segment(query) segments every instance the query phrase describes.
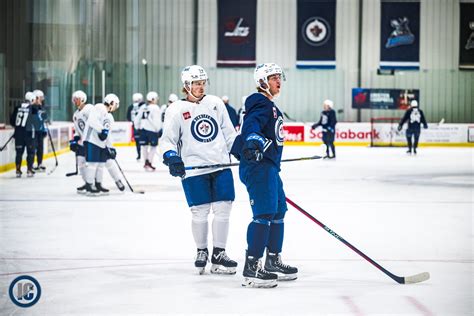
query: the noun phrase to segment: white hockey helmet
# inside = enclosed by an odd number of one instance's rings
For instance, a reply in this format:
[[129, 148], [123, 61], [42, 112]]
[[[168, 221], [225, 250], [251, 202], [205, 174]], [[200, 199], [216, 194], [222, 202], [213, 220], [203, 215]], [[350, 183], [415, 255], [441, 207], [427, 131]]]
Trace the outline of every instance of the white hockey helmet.
[[34, 90], [33, 92], [37, 98], [43, 98], [44, 100], [44, 95], [43, 91], [42, 91], [38, 89]]
[[278, 74], [281, 75], [282, 80], [286, 80], [285, 76], [281, 68], [281, 67], [274, 63], [264, 63], [256, 66], [254, 73], [254, 79], [256, 86], [266, 90], [268, 89], [268, 77], [272, 75]]
[[179, 99], [177, 95], [173, 93], [171, 93], [168, 98], [168, 102], [172, 102], [171, 103], [178, 101], [178, 99]]
[[229, 101], [229, 97], [225, 95], [221, 97], [221, 98], [224, 103], [227, 103]]
[[120, 102], [118, 96], [112, 93], [105, 95], [103, 102], [104, 101], [105, 106], [110, 105], [108, 106], [112, 105], [112, 108], [108, 110], [111, 112], [112, 112], [118, 109], [119, 108], [119, 104]]
[[417, 100], [412, 100], [410, 104], [412, 108], [413, 107], [418, 107], [418, 103]]
[[192, 65], [184, 68], [181, 73], [181, 80], [183, 84], [184, 87], [190, 86], [194, 81], [205, 80], [207, 83], [209, 80], [208, 76], [206, 72], [201, 66], [196, 65]]
[[143, 101], [143, 95], [140, 93], [134, 93], [132, 97], [132, 99], [134, 103], [138, 103]]
[[328, 106], [329, 108], [333, 109], [334, 105], [333, 101], [328, 99], [327, 99], [322, 103]]
[[82, 102], [80, 103], [85, 103], [87, 101], [87, 97], [86, 93], [81, 90], [76, 90], [72, 95], [72, 102], [74, 103], [75, 98], [76, 99], [78, 99]]
[[26, 92], [25, 97], [24, 95], [25, 100], [31, 103], [35, 102], [36, 98], [36, 95], [32, 92]]
[[154, 91], [149, 91], [151, 92], [148, 92], [146, 97], [147, 101], [152, 102], [153, 100], [155, 104], [158, 104], [159, 98], [159, 97], [158, 93]]

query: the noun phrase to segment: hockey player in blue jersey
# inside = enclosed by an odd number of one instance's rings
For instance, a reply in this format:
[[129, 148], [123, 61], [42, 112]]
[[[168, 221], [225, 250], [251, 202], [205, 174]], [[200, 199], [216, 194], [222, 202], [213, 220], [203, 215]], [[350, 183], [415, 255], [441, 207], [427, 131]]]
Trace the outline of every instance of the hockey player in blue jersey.
[[[243, 274], [244, 278], [242, 285], [249, 287], [277, 287], [277, 280], [296, 280], [298, 269], [282, 263], [281, 256], [284, 233], [284, 219], [287, 208], [283, 184], [279, 174], [284, 141], [283, 124], [283, 114], [273, 101], [278, 96], [284, 76], [281, 68], [273, 63], [265, 63], [257, 66], [254, 73], [254, 79], [258, 92], [248, 96], [245, 102], [246, 111], [240, 136], [236, 141], [233, 151], [240, 153], [240, 163], [239, 172], [240, 178], [247, 188], [253, 215], [253, 219], [247, 229], [247, 240], [248, 246]], [[264, 266], [260, 263], [266, 248], [266, 258]], [[239, 151], [238, 144], [239, 140], [242, 144]], [[270, 146], [264, 149], [269, 142]]]
[[320, 126], [322, 127], [322, 138], [323, 142], [326, 146], [326, 156], [323, 158], [327, 158], [331, 159], [336, 157], [334, 142], [335, 136], [335, 128], [337, 121], [336, 117], [336, 113], [333, 109], [334, 105], [332, 100], [325, 100], [323, 103], [323, 110], [321, 113], [320, 120], [316, 123], [312, 125], [312, 129], [315, 129]]
[[[182, 177], [182, 184], [188, 205], [192, 214], [191, 227], [197, 251], [195, 266], [200, 274], [204, 273], [206, 265], [211, 256], [211, 273], [222, 274], [236, 274], [237, 263], [229, 258], [226, 252], [230, 213], [235, 195], [232, 171], [228, 168], [211, 168], [185, 171], [185, 165], [194, 166], [230, 163], [229, 153], [236, 137], [236, 132], [227, 113], [225, 106], [221, 99], [215, 96], [205, 94], [208, 77], [204, 69], [196, 64], [184, 68], [181, 74], [185, 99], [174, 102], [172, 106], [167, 109], [163, 129], [163, 134], [160, 145], [165, 165], [169, 167], [170, 175]], [[212, 226], [212, 233], [213, 249], [210, 255], [208, 248], [208, 218], [212, 209], [214, 215]]]
[[47, 119], [47, 114], [44, 108], [44, 93], [40, 90], [34, 90], [33, 92], [36, 97], [35, 105], [34, 106], [37, 117], [38, 115], [38, 120], [40, 128], [37, 139], [36, 148], [37, 167], [34, 168], [35, 172], [44, 172], [46, 169], [46, 167], [42, 165], [43, 160], [44, 146], [44, 140], [47, 135], [48, 130], [45, 122]]
[[410, 154], [412, 153], [417, 154], [417, 150], [418, 142], [421, 132], [421, 123], [426, 130], [428, 127], [423, 111], [418, 108], [418, 103], [416, 100], [412, 100], [410, 104], [411, 107], [406, 111], [398, 126], [398, 130], [400, 132], [405, 122], [408, 122], [408, 127], [406, 131], [406, 135], [408, 147], [407, 153]]

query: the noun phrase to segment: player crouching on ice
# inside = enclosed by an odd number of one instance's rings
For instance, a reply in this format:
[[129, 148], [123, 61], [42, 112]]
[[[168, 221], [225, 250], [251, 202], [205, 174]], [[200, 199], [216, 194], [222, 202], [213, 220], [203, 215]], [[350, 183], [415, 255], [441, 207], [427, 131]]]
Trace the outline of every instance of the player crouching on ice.
[[229, 258], [225, 251], [229, 227], [229, 220], [232, 204], [235, 196], [232, 172], [229, 168], [214, 168], [191, 170], [186, 173], [184, 165], [195, 166], [214, 164], [224, 164], [230, 162], [229, 153], [235, 139], [236, 133], [221, 99], [215, 96], [205, 94], [206, 85], [208, 81], [208, 75], [202, 67], [194, 65], [184, 68], [181, 74], [181, 78], [186, 99], [176, 101], [173, 105], [167, 109], [163, 129], [163, 135], [160, 142], [160, 147], [164, 160], [164, 164], [168, 166], [171, 175], [181, 177], [185, 195], [192, 214], [192, 232], [197, 248], [197, 253], [195, 265], [200, 274], [204, 273], [209, 256], [208, 245], [208, 217], [212, 208], [214, 215], [212, 224], [213, 246], [211, 273], [224, 274], [236, 274], [237, 263]]
[[[287, 208], [285, 194], [282, 181], [279, 174], [284, 141], [283, 124], [283, 114], [273, 101], [278, 96], [284, 75], [281, 68], [273, 63], [265, 63], [257, 66], [254, 73], [254, 79], [258, 92], [248, 96], [245, 102], [245, 115], [241, 132], [232, 151], [240, 154], [239, 176], [241, 180], [247, 188], [254, 220], [248, 225], [247, 236], [248, 246], [243, 274], [244, 278], [242, 286], [267, 288], [277, 286], [277, 280], [296, 280], [298, 269], [282, 263], [281, 256], [284, 233], [284, 219]], [[262, 266], [261, 259], [264, 253], [266, 247], [266, 258], [264, 266]], [[270, 145], [266, 148], [270, 140]]]
[[115, 149], [111, 147], [111, 141], [108, 136], [111, 129], [111, 122], [109, 114], [115, 111], [119, 106], [119, 98], [114, 94], [107, 94], [104, 99], [104, 103], [97, 103], [90, 112], [89, 117], [86, 123], [85, 132], [85, 140], [84, 145], [86, 153], [86, 159], [87, 163], [86, 172], [86, 190], [88, 195], [106, 194], [110, 191], [102, 186], [103, 170], [106, 161], [110, 158], [114, 158], [116, 154]]

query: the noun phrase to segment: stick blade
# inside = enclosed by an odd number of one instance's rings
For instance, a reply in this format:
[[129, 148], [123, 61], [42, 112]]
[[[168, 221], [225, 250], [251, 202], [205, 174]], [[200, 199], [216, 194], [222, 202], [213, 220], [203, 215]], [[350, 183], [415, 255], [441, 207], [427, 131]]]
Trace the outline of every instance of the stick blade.
[[429, 272], [424, 272], [412, 276], [404, 277], [404, 284], [410, 284], [423, 282], [429, 279], [430, 277], [430, 276]]

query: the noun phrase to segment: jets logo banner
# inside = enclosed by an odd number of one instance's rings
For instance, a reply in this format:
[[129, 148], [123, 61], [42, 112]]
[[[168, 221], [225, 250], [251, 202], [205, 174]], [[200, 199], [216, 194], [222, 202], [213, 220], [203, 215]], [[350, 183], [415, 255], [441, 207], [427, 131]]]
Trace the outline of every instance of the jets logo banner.
[[296, 64], [297, 68], [317, 68], [334, 69], [336, 65], [335, 55], [336, 15], [336, 0], [298, 0], [297, 15], [297, 62]]
[[474, 69], [474, 3], [460, 3], [460, 58], [459, 67], [462, 69]]
[[256, 0], [240, 0], [238, 1], [218, 0], [218, 40], [217, 67], [255, 67], [256, 63]]
[[381, 32], [380, 55], [380, 69], [410, 69], [415, 70], [419, 69], [419, 54], [420, 32], [420, 3], [417, 1], [386, 1], [382, 0], [381, 7]]

